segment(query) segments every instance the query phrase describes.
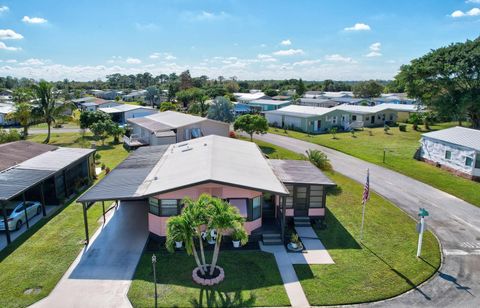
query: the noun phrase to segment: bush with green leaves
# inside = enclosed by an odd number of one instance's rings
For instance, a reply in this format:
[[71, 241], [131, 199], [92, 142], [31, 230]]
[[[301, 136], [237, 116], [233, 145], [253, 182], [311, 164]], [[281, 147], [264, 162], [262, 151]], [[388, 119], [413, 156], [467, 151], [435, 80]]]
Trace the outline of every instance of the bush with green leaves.
[[8, 131], [1, 128], [0, 129], [0, 144], [5, 143], [21, 140], [21, 135], [17, 130], [13, 129], [8, 130]]
[[406, 127], [408, 126], [405, 124], [399, 124], [399, 130], [402, 132], [406, 132], [407, 131]]
[[390, 127], [386, 124], [385, 124], [383, 129], [385, 134], [389, 134]]
[[326, 154], [321, 151], [315, 149], [311, 149], [306, 151], [307, 157], [308, 160], [318, 168], [321, 170], [330, 170], [333, 168], [332, 167]]
[[166, 101], [168, 102], [162, 102], [160, 105], [160, 110], [161, 112], [168, 111], [175, 111], [179, 108], [178, 107], [175, 103], [170, 102]]
[[226, 97], [221, 96], [215, 98], [209, 108], [206, 116], [210, 119], [230, 123], [234, 120], [233, 108], [233, 104]]
[[337, 127], [333, 127], [329, 129], [329, 133], [332, 135], [332, 139], [336, 139], [336, 133], [338, 132], [338, 128]]
[[253, 141], [253, 134], [257, 133], [258, 134], [265, 134], [268, 130], [268, 123], [266, 119], [260, 115], [256, 115], [246, 114], [237, 118], [234, 123], [234, 129], [237, 130], [243, 131], [250, 135], [250, 140]]

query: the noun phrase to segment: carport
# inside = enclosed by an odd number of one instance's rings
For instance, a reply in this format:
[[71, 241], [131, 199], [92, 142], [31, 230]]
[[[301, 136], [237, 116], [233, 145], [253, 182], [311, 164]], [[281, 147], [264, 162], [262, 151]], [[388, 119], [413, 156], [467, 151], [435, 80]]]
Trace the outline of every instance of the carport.
[[[8, 202], [14, 202], [38, 200], [42, 206], [42, 213], [45, 218], [47, 214], [46, 205], [58, 203], [61, 199], [65, 200], [75, 192], [75, 185], [84, 185], [83, 181], [88, 182], [92, 179], [93, 154], [96, 150], [88, 149], [64, 148], [41, 145], [31, 142], [21, 142], [2, 145], [0, 158], [4, 159], [0, 173], [0, 202], [4, 223], [7, 245], [11, 243], [12, 238], [7, 219], [6, 206]], [[30, 228], [31, 217], [28, 217], [26, 208], [24, 208], [25, 221], [27, 228]]]

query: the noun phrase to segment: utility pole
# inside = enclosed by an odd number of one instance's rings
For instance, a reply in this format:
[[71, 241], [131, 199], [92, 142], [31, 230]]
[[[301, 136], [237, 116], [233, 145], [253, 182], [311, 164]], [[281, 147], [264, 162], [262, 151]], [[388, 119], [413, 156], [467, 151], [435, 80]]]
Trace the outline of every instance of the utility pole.
[[423, 238], [423, 234], [425, 230], [425, 217], [429, 216], [429, 213], [424, 208], [420, 208], [419, 214], [418, 214], [420, 218], [420, 222], [421, 223], [417, 224], [417, 232], [419, 233], [419, 237], [418, 242], [417, 252], [416, 256], [420, 258], [422, 245]]

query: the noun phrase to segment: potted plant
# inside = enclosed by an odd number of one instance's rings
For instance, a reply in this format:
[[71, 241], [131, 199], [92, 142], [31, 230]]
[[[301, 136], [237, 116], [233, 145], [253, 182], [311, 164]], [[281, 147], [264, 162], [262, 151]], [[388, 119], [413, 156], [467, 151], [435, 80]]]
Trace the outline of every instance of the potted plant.
[[179, 249], [182, 248], [183, 242], [181, 241], [175, 241], [175, 248]]
[[297, 249], [299, 246], [300, 242], [299, 237], [297, 233], [293, 233], [291, 236], [290, 242], [291, 246], [293, 249]]
[[233, 246], [235, 248], [239, 248], [241, 243], [244, 244], [246, 243], [248, 237], [244, 229], [235, 229], [231, 234]]

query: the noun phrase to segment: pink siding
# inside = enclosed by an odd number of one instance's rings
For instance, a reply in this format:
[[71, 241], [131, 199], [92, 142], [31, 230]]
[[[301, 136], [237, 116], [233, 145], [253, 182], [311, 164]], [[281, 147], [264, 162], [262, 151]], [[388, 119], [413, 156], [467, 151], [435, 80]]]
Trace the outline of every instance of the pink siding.
[[262, 226], [262, 219], [260, 218], [253, 221], [249, 221], [244, 223], [244, 226], [248, 234], [250, 235], [252, 231]]
[[310, 208], [308, 212], [308, 215], [311, 216], [325, 216], [325, 209], [323, 208]]
[[294, 210], [292, 209], [286, 209], [286, 216], [294, 216]]
[[148, 222], [149, 230], [150, 232], [159, 236], [166, 236], [166, 228], [167, 220], [171, 217], [160, 217], [150, 213], [148, 215]]
[[207, 193], [214, 196], [226, 199], [231, 198], [252, 198], [263, 195], [262, 193], [257, 191], [240, 188], [224, 185], [213, 183], [208, 183], [204, 184], [198, 185], [195, 186], [170, 192], [154, 196], [158, 199], [182, 199], [187, 196], [193, 199], [197, 199], [202, 193]]

